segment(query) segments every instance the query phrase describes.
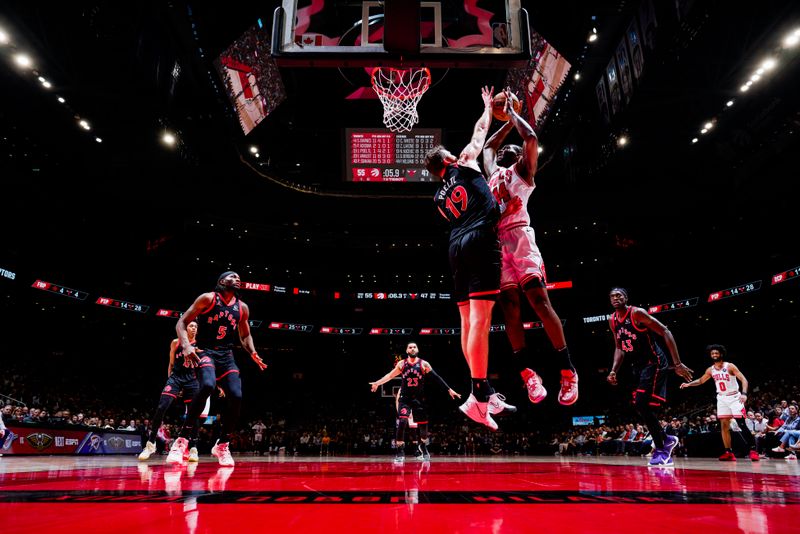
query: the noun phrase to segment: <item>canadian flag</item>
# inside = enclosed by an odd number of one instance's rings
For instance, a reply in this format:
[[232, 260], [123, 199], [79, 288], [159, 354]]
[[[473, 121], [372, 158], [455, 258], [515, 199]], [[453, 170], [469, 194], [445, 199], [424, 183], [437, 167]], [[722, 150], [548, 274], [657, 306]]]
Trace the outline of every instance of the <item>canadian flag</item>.
[[304, 47], [313, 46], [321, 46], [323, 42], [323, 36], [320, 34], [316, 34], [309, 33], [303, 34], [295, 39], [296, 43]]

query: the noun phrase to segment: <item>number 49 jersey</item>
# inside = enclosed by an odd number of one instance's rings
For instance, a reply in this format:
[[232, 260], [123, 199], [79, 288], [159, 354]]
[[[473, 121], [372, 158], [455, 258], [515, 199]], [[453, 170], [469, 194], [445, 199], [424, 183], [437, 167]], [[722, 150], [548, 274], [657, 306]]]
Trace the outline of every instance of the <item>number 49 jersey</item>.
[[201, 349], [231, 349], [239, 340], [238, 326], [241, 316], [240, 302], [236, 296], [226, 305], [222, 299], [219, 293], [215, 293], [214, 302], [210, 308], [200, 313], [197, 318], [198, 326], [198, 331], [196, 336], [197, 344]]
[[437, 192], [434, 199], [439, 212], [450, 224], [450, 237], [451, 241], [472, 230], [484, 227], [495, 228], [499, 220], [499, 209], [496, 201], [489, 188], [487, 181], [479, 171], [465, 166], [449, 165], [446, 169], [443, 178], [443, 184]]

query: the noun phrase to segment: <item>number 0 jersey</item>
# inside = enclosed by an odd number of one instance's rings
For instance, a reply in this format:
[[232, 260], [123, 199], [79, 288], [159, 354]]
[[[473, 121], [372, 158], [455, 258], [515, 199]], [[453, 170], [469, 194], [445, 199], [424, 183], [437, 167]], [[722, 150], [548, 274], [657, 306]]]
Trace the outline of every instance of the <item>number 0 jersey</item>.
[[623, 352], [626, 358], [633, 358], [635, 365], [657, 364], [660, 368], [669, 366], [666, 356], [666, 352], [661, 346], [657, 339], [659, 336], [648, 329], [639, 329], [632, 320], [634, 307], [628, 307], [622, 319], [618, 319], [616, 311], [612, 315], [612, 329], [617, 345]]
[[717, 369], [712, 366], [711, 369], [711, 374], [716, 386], [717, 395], [731, 395], [739, 393], [739, 384], [737, 378], [729, 372], [729, 368], [727, 363], [724, 363], [721, 369]]
[[499, 218], [499, 209], [485, 178], [480, 172], [467, 166], [448, 165], [443, 176], [443, 184], [437, 192], [434, 199], [439, 212], [450, 224], [450, 237], [451, 241], [472, 230], [483, 227], [496, 228]]
[[237, 297], [233, 297], [229, 304], [225, 304], [219, 293], [215, 293], [213, 305], [206, 311], [200, 313], [197, 318], [198, 330], [196, 337], [198, 346], [202, 349], [232, 349], [239, 339], [238, 327], [241, 316], [240, 302]]

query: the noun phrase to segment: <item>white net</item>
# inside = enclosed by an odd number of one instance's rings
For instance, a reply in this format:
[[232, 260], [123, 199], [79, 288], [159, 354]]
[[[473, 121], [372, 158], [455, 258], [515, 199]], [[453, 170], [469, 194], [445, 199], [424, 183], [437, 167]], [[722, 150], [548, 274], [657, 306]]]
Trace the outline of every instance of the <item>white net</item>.
[[372, 86], [382, 103], [384, 108], [383, 121], [386, 127], [393, 132], [401, 132], [410, 131], [419, 120], [417, 109], [417, 105], [420, 99], [430, 86], [431, 76], [428, 68], [421, 68], [401, 69], [378, 67], [372, 70]]

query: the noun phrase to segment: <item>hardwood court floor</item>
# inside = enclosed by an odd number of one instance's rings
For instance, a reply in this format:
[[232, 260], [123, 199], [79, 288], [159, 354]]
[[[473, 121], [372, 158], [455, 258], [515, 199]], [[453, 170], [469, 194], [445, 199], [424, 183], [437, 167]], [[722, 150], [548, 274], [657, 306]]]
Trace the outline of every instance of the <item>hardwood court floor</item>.
[[594, 458], [436, 458], [425, 464], [408, 458], [404, 466], [394, 466], [388, 457], [350, 458], [285, 458], [238, 456], [235, 468], [220, 468], [212, 458], [203, 458], [199, 464], [174, 468], [163, 464], [164, 456], [142, 463], [131, 457], [7, 457], [0, 458], [0, 514], [3, 533], [142, 532], [198, 533], [215, 532], [381, 532], [480, 533], [523, 532], [679, 533], [696, 532], [800, 532], [800, 468], [797, 461], [769, 460], [726, 463], [705, 459], [677, 459], [675, 468], [647, 468], [643, 458], [608, 457]]

